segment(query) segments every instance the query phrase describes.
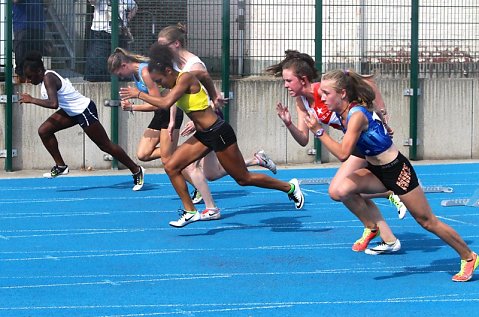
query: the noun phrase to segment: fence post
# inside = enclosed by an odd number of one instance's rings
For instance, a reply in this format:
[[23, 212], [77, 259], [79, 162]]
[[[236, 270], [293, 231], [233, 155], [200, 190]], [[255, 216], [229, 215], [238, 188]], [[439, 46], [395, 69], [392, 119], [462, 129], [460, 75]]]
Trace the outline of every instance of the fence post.
[[[316, 0], [315, 7], [315, 65], [321, 77], [322, 71], [322, 10], [323, 0]], [[321, 143], [318, 139], [314, 138], [314, 148], [316, 149], [315, 160], [316, 163], [321, 163], [322, 146]]]
[[409, 156], [411, 160], [417, 160], [417, 124], [418, 104], [419, 82], [418, 78], [419, 74], [418, 46], [419, 28], [419, 0], [412, 0], [411, 17], [411, 55], [410, 70], [411, 74], [410, 81], [410, 85], [412, 90], [412, 94], [410, 100], [410, 140], [412, 141], [410, 145]]
[[[222, 91], [225, 98], [229, 98], [230, 82], [229, 83], [230, 71], [230, 0], [223, 0], [222, 15], [222, 73], [221, 77], [222, 83]], [[229, 105], [227, 104], [224, 109], [224, 116], [226, 121], [229, 122]]]
[[[119, 0], [113, 0], [111, 3], [111, 53], [119, 44]], [[110, 107], [111, 111], [111, 141], [116, 144], [118, 144], [118, 119], [119, 107]], [[119, 77], [112, 75], [111, 78], [110, 83], [111, 90], [110, 94], [111, 100], [119, 100]], [[118, 169], [118, 160], [113, 157], [111, 166], [114, 170]]]
[[13, 74], [12, 51], [12, 30], [13, 26], [12, 9], [13, 9], [12, 0], [7, 0], [6, 10], [5, 35], [6, 42], [4, 55], [5, 57], [5, 91], [6, 97], [5, 122], [5, 144], [6, 148], [5, 171], [9, 172], [13, 172], [12, 164], [12, 160], [13, 118], [13, 85], [12, 80]]

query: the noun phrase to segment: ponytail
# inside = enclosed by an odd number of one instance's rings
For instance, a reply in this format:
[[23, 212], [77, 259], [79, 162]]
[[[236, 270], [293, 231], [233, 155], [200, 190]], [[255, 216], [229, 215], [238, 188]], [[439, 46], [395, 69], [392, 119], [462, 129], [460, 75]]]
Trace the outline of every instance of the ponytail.
[[345, 89], [349, 104], [355, 102], [365, 105], [369, 110], [373, 109], [373, 101], [375, 98], [375, 93], [370, 85], [366, 81], [365, 79], [373, 77], [371, 75], [363, 76], [354, 71], [355, 70], [346, 69], [344, 70], [333, 70], [326, 73], [322, 76], [322, 80], [329, 80], [333, 82], [333, 88], [337, 91]]

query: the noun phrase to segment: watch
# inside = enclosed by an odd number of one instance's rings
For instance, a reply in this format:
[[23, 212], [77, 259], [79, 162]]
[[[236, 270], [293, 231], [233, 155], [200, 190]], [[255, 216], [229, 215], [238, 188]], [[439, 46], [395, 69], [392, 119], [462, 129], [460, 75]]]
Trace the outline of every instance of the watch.
[[324, 133], [326, 131], [322, 128], [318, 129], [314, 134], [315, 139], [316, 138], [320, 138]]

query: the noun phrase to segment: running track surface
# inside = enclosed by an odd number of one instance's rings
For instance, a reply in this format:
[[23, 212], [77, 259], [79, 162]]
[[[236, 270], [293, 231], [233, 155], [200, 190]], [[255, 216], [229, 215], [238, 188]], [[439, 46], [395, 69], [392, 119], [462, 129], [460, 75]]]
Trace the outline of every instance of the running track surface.
[[[396, 254], [373, 256], [351, 251], [351, 245], [362, 233], [363, 225], [340, 203], [334, 202], [327, 196], [327, 185], [306, 185], [302, 187], [306, 201], [304, 209], [297, 212], [284, 193], [253, 187], [239, 187], [229, 176], [209, 184], [223, 215], [222, 220], [194, 223], [180, 229], [169, 227], [168, 222], [177, 218], [180, 203], [165, 174], [150, 174], [147, 170], [145, 190], [133, 193], [131, 177], [126, 175], [77, 177], [67, 176], [54, 179], [30, 178], [0, 179], [0, 317], [39, 316], [296, 316], [433, 316], [470, 315], [479, 305], [479, 272], [467, 283], [453, 283], [450, 278], [459, 270], [460, 261], [458, 255], [435, 236], [422, 229], [409, 214], [403, 221], [398, 219], [394, 207], [385, 199], [375, 199], [389, 224], [402, 243], [402, 250]], [[416, 169], [423, 186], [451, 186], [454, 193], [431, 193], [426, 195], [437, 216], [457, 230], [474, 251], [479, 251], [479, 208], [465, 206], [441, 208], [441, 199], [470, 198], [479, 187], [479, 163], [437, 165], [417, 165]], [[277, 171], [279, 179], [332, 177], [336, 168], [286, 169]]]

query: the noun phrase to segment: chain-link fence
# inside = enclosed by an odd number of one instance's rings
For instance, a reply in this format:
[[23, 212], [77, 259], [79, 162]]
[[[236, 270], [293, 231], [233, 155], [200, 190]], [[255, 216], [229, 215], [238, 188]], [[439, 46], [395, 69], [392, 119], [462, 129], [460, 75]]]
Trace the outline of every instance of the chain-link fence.
[[[352, 67], [364, 73], [374, 72], [384, 76], [407, 77], [411, 60], [412, 30], [411, 20], [412, 0], [389, 1], [385, 0], [312, 0], [301, 1], [287, 0], [177, 0], [19, 0], [13, 2], [13, 51], [17, 61], [30, 49], [40, 50], [46, 57], [47, 66], [57, 70], [67, 77], [92, 81], [109, 81], [110, 77], [106, 69], [106, 58], [111, 51], [111, 35], [118, 36], [116, 43], [137, 53], [146, 54], [149, 46], [155, 41], [160, 28], [180, 22], [188, 27], [188, 49], [197, 54], [204, 60], [213, 74], [221, 73], [221, 56], [229, 53], [231, 75], [247, 76], [261, 74], [265, 67], [280, 60], [286, 49], [296, 49], [310, 54], [321, 60], [322, 70], [340, 67]], [[453, 0], [444, 2], [422, 0], [419, 6], [419, 23], [418, 40], [420, 73], [422, 77], [463, 77], [476, 76], [479, 72], [479, 28], [477, 20], [479, 6], [476, 0]], [[5, 32], [6, 0], [0, 2], [3, 18], [1, 22], [1, 60], [4, 65], [5, 53]], [[229, 38], [224, 38], [224, 3], [229, 4]], [[118, 23], [111, 23], [113, 5], [118, 9]], [[229, 41], [229, 52], [223, 52], [224, 41]], [[15, 73], [22, 75], [17, 62]], [[119, 29], [112, 30], [117, 24]]]

